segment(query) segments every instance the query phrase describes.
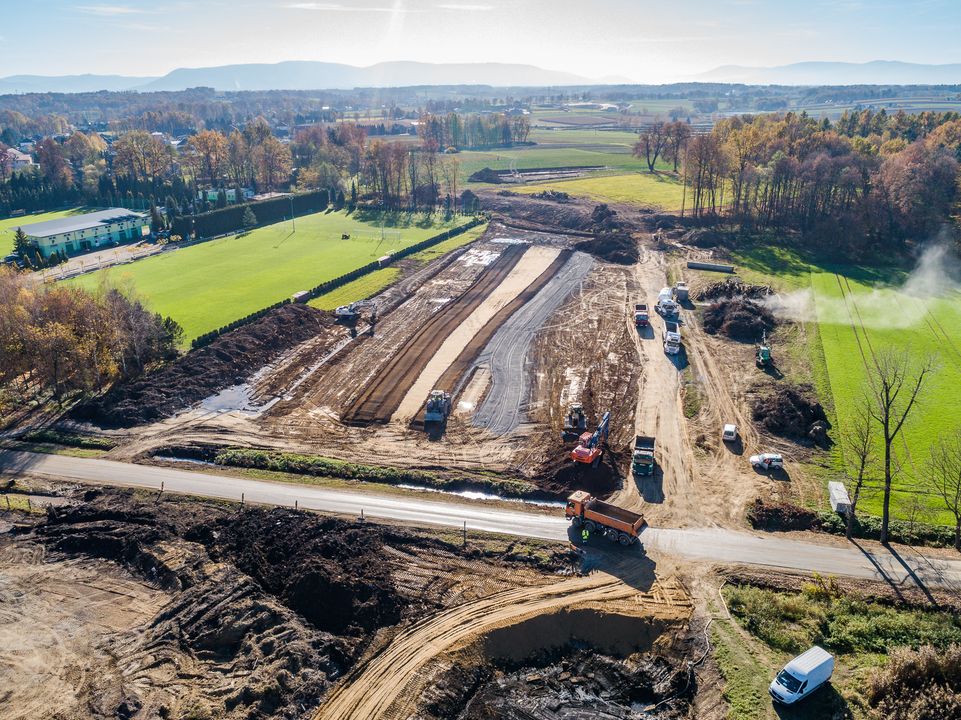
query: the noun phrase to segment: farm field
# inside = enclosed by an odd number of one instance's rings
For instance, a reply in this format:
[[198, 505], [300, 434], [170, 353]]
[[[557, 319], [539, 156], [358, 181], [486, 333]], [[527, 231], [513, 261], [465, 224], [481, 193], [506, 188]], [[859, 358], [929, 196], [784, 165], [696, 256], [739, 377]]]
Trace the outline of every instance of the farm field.
[[518, 193], [531, 194], [549, 190], [562, 191], [574, 196], [585, 197], [600, 202], [632, 204], [657, 207], [666, 210], [679, 210], [682, 204], [683, 188], [681, 182], [672, 176], [636, 172], [629, 175], [618, 175], [582, 178], [571, 180], [553, 181], [510, 188]]
[[[148, 258], [133, 264], [89, 274], [67, 281], [89, 288], [97, 287], [105, 274], [109, 282], [131, 287], [152, 310], [175, 318], [184, 328], [186, 342], [208, 331], [363, 265], [391, 252], [410, 246], [444, 230], [464, 223], [468, 218], [459, 218], [449, 223], [427, 221], [423, 216], [390, 224], [382, 241], [379, 223], [366, 221], [338, 212], [314, 214], [297, 219], [295, 234], [287, 221], [259, 228], [245, 235], [215, 240]], [[341, 240], [342, 233], [351, 234], [351, 240]]]
[[[901, 268], [870, 269], [856, 266], [821, 267], [786, 248], [770, 246], [732, 253], [740, 277], [751, 283], [770, 284], [782, 292], [811, 292], [820, 348], [808, 348], [810, 357], [824, 352], [813, 364], [821, 394], [828, 391], [835, 416], [834, 439], [851, 421], [853, 404], [859, 397], [866, 378], [865, 360], [883, 347], [909, 348], [913, 357], [920, 359], [933, 352], [938, 357], [938, 370], [926, 386], [920, 407], [913, 411], [897, 449], [906, 459], [902, 476], [895, 480], [893, 516], [903, 519], [908, 517], [907, 508], [916, 490], [929, 515], [919, 520], [949, 524], [954, 521], [931, 493], [924, 476], [930, 446], [941, 434], [961, 427], [961, 407], [956, 400], [961, 369], [961, 296], [954, 292], [942, 297], [922, 298], [899, 289], [909, 275]], [[880, 515], [882, 497], [878, 494], [865, 497], [859, 502], [862, 511]], [[834, 452], [840, 454], [841, 448], [835, 444]]]
[[[940, 506], [940, 499], [930, 494], [925, 470], [930, 448], [942, 434], [961, 428], [961, 404], [957, 400], [957, 389], [961, 375], [961, 297], [922, 298], [894, 289], [877, 289], [852, 268], [839, 268], [836, 276], [833, 272], [812, 273], [811, 277], [820, 334], [838, 422], [842, 428], [852, 422], [852, 410], [860, 395], [865, 376], [865, 363], [885, 347], [908, 348], [914, 358], [920, 360], [930, 353], [938, 357], [938, 369], [926, 386], [919, 406], [908, 421], [904, 433], [904, 443], [896, 448], [906, 463], [898, 486], [904, 491], [896, 494], [895, 502], [904, 510], [911, 491], [917, 491], [931, 513], [930, 521], [949, 523], [952, 519]], [[880, 515], [882, 496], [873, 494], [862, 501], [862, 510]]]
[[92, 212], [99, 208], [78, 207], [62, 210], [0, 219], [0, 253], [5, 254], [12, 252], [14, 234], [17, 228], [22, 226], [61, 218], [86, 212]]

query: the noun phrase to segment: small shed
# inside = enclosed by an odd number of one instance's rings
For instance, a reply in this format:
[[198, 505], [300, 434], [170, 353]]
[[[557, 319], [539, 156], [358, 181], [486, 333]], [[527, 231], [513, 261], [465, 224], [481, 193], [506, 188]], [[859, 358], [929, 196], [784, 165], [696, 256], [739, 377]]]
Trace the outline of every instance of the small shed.
[[378, 258], [377, 262], [380, 267], [384, 267], [391, 263], [392, 255], [388, 254]]
[[306, 303], [310, 299], [310, 295], [309, 291], [303, 290], [297, 292], [293, 294], [291, 299], [293, 303]]
[[828, 483], [830, 504], [833, 511], [840, 513], [845, 515], [850, 512], [851, 502], [847, 490], [841, 482], [833, 481]]

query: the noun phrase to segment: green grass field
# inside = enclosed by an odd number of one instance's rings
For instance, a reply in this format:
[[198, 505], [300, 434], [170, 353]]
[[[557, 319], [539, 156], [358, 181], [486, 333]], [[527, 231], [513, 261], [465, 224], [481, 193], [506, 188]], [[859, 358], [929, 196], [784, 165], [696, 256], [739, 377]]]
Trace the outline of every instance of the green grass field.
[[13, 238], [17, 228], [23, 226], [87, 212], [92, 212], [99, 208], [78, 207], [64, 210], [41, 213], [3, 219], [0, 219], [0, 254], [6, 254], [13, 251]]
[[[401, 272], [400, 268], [388, 267], [376, 271], [323, 295], [309, 301], [309, 305], [324, 310], [332, 310], [339, 306], [344, 305], [373, 296], [397, 280]], [[426, 263], [478, 238], [488, 228], [485, 223], [410, 256], [411, 260]]]
[[600, 202], [632, 204], [655, 207], [666, 210], [679, 210], [682, 203], [683, 188], [681, 182], [671, 175], [642, 173], [637, 172], [629, 175], [617, 175], [581, 178], [571, 180], [551, 181], [510, 188], [515, 191], [526, 194], [538, 193], [549, 189], [568, 193], [573, 196], [584, 197]]
[[[961, 373], [961, 296], [954, 292], [942, 297], [923, 298], [900, 290], [907, 275], [903, 268], [823, 267], [787, 249], [770, 246], [734, 253], [739, 275], [749, 282], [769, 283], [784, 292], [810, 292], [817, 331], [808, 350], [819, 394], [833, 410], [836, 441], [852, 421], [853, 408], [863, 392], [872, 355], [888, 347], [907, 349], [918, 361], [931, 353], [937, 357], [937, 371], [932, 375], [895, 448], [902, 459], [902, 473], [896, 478], [892, 512], [896, 518], [909, 519], [913, 497], [919, 497], [926, 509], [916, 521], [953, 524], [953, 518], [942, 508], [940, 498], [932, 494], [925, 468], [932, 446], [942, 434], [961, 428], [961, 404], [957, 400], [957, 388]], [[880, 514], [882, 497], [878, 491], [861, 498], [860, 509], [871, 514]], [[842, 448], [834, 445], [834, 468], [840, 468]]]
[[[208, 331], [356, 268], [387, 254], [409, 246], [468, 220], [460, 217], [446, 224], [419, 216], [393, 218], [386, 228], [386, 238], [382, 240], [380, 227], [374, 215], [367, 221], [340, 212], [315, 214], [296, 219], [296, 233], [292, 233], [289, 221], [256, 229], [246, 235], [214, 240], [142, 260], [132, 264], [85, 275], [70, 281], [87, 288], [97, 287], [103, 280], [131, 288], [152, 310], [175, 318], [184, 328], [186, 342]], [[351, 234], [351, 240], [341, 240], [341, 233]]]

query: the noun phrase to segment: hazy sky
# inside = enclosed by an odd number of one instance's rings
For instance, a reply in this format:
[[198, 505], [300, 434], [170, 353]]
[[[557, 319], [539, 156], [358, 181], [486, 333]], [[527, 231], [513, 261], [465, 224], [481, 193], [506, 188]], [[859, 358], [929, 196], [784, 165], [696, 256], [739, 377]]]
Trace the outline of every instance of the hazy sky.
[[323, 0], [103, 0], [0, 0], [0, 74], [98, 74], [161, 75], [174, 68], [289, 60], [319, 60], [364, 65], [386, 60], [416, 60], [432, 62], [523, 62], [597, 78], [616, 75], [643, 82], [671, 81], [724, 64], [775, 65], [807, 60], [863, 61], [885, 59], [930, 63], [961, 62], [961, 0], [656, 0]]

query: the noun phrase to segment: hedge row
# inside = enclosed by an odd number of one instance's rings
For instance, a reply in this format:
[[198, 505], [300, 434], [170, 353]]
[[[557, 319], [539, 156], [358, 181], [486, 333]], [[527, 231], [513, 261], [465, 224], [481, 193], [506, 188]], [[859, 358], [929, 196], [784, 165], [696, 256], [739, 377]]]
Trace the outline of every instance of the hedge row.
[[225, 333], [238, 328], [262, 317], [274, 309], [281, 307], [291, 302], [290, 298], [284, 300], [262, 309], [249, 314], [226, 325], [203, 334], [194, 339], [191, 344], [192, 349], [196, 349], [207, 345], [221, 335]]
[[259, 226], [281, 221], [290, 216], [292, 203], [295, 216], [325, 210], [329, 204], [328, 190], [319, 190], [295, 195], [247, 203], [242, 203], [194, 215], [177, 216], [173, 220], [170, 233], [187, 239], [194, 235], [199, 238], [217, 236], [246, 229], [243, 225], [243, 215], [248, 207], [253, 212]]
[[50, 429], [42, 429], [28, 432], [20, 436], [21, 441], [29, 442], [48, 443], [77, 448], [99, 450], [109, 450], [115, 447], [115, 442], [103, 437], [66, 433]]
[[[758, 498], [748, 512], [747, 516], [752, 528], [769, 531], [782, 531], [811, 530], [844, 536], [846, 532], [846, 520], [842, 515], [829, 511], [817, 511], [791, 504], [766, 502]], [[939, 547], [950, 547], [954, 541], [954, 529], [948, 526], [892, 520], [889, 524], [889, 541], [912, 545], [923, 545]], [[854, 537], [875, 540], [880, 538], [881, 518], [872, 515], [858, 514], [852, 527]]]
[[[478, 217], [461, 226], [439, 234], [392, 254], [383, 266], [375, 261], [316, 286], [308, 291], [308, 298], [313, 299], [340, 287], [397, 260], [414, 254], [467, 231], [486, 221], [486, 218]], [[192, 345], [194, 349], [205, 346], [224, 333], [237, 328], [263, 316], [272, 310], [290, 302], [289, 298], [268, 307], [250, 314], [227, 325], [204, 334], [193, 340]]]
[[367, 465], [325, 458], [320, 456], [237, 448], [228, 448], [217, 453], [213, 460], [215, 464], [236, 467], [257, 469], [311, 476], [336, 478], [396, 485], [407, 484], [438, 490], [451, 491], [473, 490], [498, 495], [520, 497], [530, 494], [537, 489], [524, 481], [502, 481], [483, 479], [451, 479], [440, 477], [434, 473], [411, 469]]

